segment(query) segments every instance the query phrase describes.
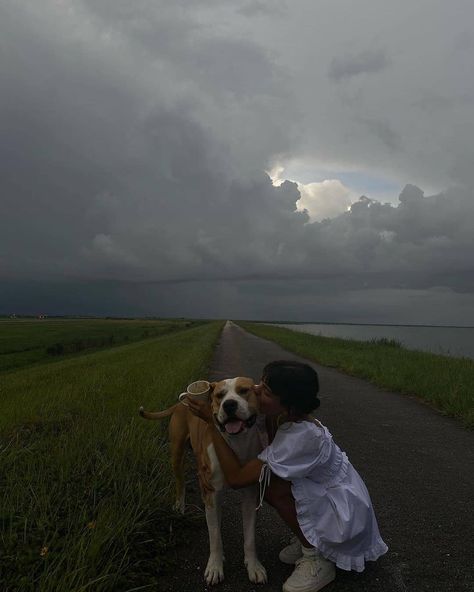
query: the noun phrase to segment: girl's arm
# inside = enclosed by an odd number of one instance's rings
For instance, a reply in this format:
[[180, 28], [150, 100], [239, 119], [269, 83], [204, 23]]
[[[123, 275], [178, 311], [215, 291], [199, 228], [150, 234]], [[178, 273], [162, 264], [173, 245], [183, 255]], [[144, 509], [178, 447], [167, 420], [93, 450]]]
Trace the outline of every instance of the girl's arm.
[[242, 466], [238, 458], [222, 436], [214, 422], [209, 425], [215, 450], [227, 483], [234, 489], [238, 489], [258, 482], [260, 475], [263, 462], [257, 458], [251, 460]]
[[190, 411], [195, 415], [208, 423], [208, 428], [211, 432], [211, 436], [218, 459], [227, 482], [233, 489], [238, 489], [258, 482], [260, 476], [261, 468], [264, 463], [257, 458], [253, 459], [242, 466], [238, 458], [222, 436], [215, 423], [210, 405], [201, 401], [194, 402], [190, 400], [188, 402]]

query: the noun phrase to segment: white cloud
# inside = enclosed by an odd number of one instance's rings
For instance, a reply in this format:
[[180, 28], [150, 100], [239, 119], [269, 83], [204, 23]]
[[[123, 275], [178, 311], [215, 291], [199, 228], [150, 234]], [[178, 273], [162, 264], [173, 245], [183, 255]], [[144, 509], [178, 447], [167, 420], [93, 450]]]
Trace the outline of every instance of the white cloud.
[[351, 204], [356, 198], [348, 187], [344, 186], [339, 180], [332, 179], [306, 184], [299, 183], [298, 186], [301, 196], [297, 203], [297, 209], [301, 211], [306, 210], [310, 217], [310, 221], [320, 221], [326, 218], [333, 218], [347, 210]]

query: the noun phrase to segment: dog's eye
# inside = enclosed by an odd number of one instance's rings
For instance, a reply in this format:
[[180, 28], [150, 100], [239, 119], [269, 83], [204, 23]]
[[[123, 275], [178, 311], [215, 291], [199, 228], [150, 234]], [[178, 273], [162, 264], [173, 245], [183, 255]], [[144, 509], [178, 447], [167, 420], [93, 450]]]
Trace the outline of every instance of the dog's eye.
[[248, 388], [242, 388], [239, 390], [239, 394], [243, 395], [248, 394], [249, 390]]

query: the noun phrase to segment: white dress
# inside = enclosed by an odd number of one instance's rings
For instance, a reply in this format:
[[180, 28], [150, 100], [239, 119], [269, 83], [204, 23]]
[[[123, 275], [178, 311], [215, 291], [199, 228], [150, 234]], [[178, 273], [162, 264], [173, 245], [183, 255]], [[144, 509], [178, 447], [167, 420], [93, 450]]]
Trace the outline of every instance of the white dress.
[[381, 538], [369, 494], [365, 484], [344, 453], [334, 442], [329, 430], [318, 422], [302, 421], [283, 424], [278, 430], [272, 443], [257, 456], [270, 468], [271, 472], [286, 480], [290, 481], [296, 507], [298, 523], [306, 539], [326, 558], [345, 570], [363, 571], [367, 560], [374, 561], [389, 549]]

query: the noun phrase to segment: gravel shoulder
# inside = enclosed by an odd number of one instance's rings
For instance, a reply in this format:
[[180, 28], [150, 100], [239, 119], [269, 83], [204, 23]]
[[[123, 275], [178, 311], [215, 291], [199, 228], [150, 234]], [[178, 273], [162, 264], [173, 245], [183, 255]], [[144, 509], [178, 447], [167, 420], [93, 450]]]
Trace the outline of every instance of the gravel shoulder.
[[[365, 481], [372, 498], [382, 536], [389, 547], [388, 553], [360, 574], [338, 570], [335, 582], [325, 588], [329, 592], [359, 591], [376, 592], [465, 592], [474, 590], [474, 513], [472, 509], [474, 486], [474, 433], [413, 398], [386, 391], [364, 381], [310, 362], [320, 375], [322, 405], [317, 416], [329, 429]], [[212, 589], [218, 592], [276, 592], [291, 572], [291, 567], [278, 562], [278, 552], [291, 536], [286, 527], [272, 509], [266, 505], [258, 512], [257, 537], [259, 556], [269, 575], [269, 584], [258, 586], [250, 583], [243, 565], [242, 530], [238, 492], [228, 490], [225, 497], [222, 528], [225, 552], [225, 581]], [[273, 343], [251, 335], [229, 321], [225, 327], [214, 355], [209, 378], [213, 380], [236, 376], [249, 376], [258, 381], [264, 364], [275, 359], [302, 359]], [[203, 575], [208, 555], [207, 527], [204, 520], [198, 520], [185, 545], [176, 550], [180, 564], [178, 570], [163, 574], [159, 588], [161, 592], [207, 590]], [[202, 507], [193, 471], [188, 473], [190, 481], [189, 511], [200, 513]]]

